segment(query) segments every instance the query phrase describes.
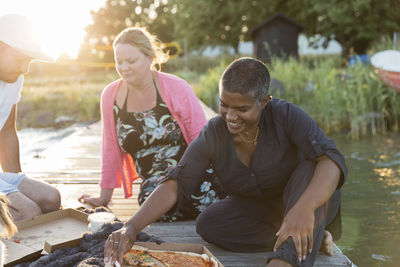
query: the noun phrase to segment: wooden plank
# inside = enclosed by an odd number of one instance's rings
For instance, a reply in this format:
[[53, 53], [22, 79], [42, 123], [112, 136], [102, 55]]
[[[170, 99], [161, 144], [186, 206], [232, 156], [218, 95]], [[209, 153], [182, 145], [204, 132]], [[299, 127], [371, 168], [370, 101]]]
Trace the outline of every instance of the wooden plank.
[[[179, 243], [195, 243], [204, 244], [225, 266], [230, 267], [247, 266], [256, 267], [261, 266], [265, 267], [268, 253], [238, 253], [226, 251], [206, 242], [196, 233], [194, 221], [183, 221], [185, 222], [163, 223], [155, 223], [145, 228], [145, 232], [159, 237], [166, 242]], [[139, 191], [139, 185], [134, 183], [133, 188], [134, 195], [128, 199], [124, 198], [122, 189], [115, 189], [112, 201], [109, 206], [112, 211], [121, 221], [126, 222], [136, 211], [139, 207], [136, 199]], [[66, 201], [69, 198], [76, 197], [84, 191], [89, 192], [94, 195], [99, 194], [99, 186], [88, 184], [70, 184], [68, 185], [57, 185], [61, 191], [62, 189], [63, 203], [71, 203]], [[334, 256], [319, 255], [314, 266], [325, 267], [343, 267], [354, 266], [349, 259], [336, 248]], [[75, 208], [83, 205], [77, 201]]]
[[[240, 253], [227, 251], [217, 247], [204, 241], [195, 231], [195, 221], [184, 221], [186, 222], [162, 223], [154, 223], [143, 230], [149, 234], [157, 236], [167, 242], [182, 243], [198, 243], [203, 244], [227, 267], [232, 266], [266, 266], [266, 260], [269, 252], [257, 253]], [[314, 266], [335, 267], [343, 267], [354, 266], [350, 260], [342, 254], [340, 250], [336, 247], [335, 250], [335, 255], [332, 256], [318, 255]]]

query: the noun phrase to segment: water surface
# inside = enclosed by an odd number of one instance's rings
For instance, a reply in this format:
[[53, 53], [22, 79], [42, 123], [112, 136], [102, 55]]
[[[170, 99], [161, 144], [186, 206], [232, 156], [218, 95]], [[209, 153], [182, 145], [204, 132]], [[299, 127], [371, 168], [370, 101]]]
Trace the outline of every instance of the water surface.
[[26, 128], [18, 131], [18, 135], [20, 147], [21, 166], [23, 167], [36, 158], [41, 157], [41, 152], [60, 141], [64, 138], [79, 130], [88, 125], [88, 123], [81, 123], [79, 124], [75, 124], [69, 127], [60, 129], [50, 128]]
[[392, 134], [387, 136], [369, 137], [353, 142], [344, 136], [336, 136], [334, 140], [339, 148], [345, 155], [349, 173], [348, 179], [343, 188], [343, 202], [342, 206], [343, 228], [342, 238], [337, 243], [346, 255], [358, 266], [378, 267], [385, 266], [396, 267], [400, 266], [400, 134]]

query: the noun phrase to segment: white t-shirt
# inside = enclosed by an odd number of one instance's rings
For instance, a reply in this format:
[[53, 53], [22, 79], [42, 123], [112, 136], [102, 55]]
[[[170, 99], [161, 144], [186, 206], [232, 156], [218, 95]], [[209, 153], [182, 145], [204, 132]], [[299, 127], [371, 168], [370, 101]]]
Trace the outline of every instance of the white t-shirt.
[[15, 104], [19, 101], [20, 97], [20, 93], [22, 88], [24, 79], [23, 75], [21, 75], [16, 82], [12, 83], [7, 83], [3, 81], [0, 81], [0, 132], [3, 127], [9, 116], [12, 108], [14, 104]]

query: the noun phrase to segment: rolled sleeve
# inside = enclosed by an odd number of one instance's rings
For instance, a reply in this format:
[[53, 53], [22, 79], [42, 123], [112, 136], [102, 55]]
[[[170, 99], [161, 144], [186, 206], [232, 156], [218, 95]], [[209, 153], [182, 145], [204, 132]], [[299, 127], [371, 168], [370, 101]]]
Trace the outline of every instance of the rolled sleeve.
[[297, 146], [307, 160], [314, 161], [319, 157], [325, 155], [335, 162], [342, 172], [338, 186], [339, 189], [344, 184], [348, 171], [346, 166], [344, 157], [336, 147], [334, 141], [328, 138], [311, 117], [299, 108], [294, 105], [288, 108], [287, 126], [289, 129], [290, 140]]

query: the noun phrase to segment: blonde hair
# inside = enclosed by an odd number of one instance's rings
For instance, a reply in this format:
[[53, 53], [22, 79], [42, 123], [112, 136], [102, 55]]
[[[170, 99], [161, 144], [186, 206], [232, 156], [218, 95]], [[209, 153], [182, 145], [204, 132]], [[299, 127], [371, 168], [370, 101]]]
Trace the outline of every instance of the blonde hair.
[[0, 223], [3, 227], [3, 231], [0, 233], [0, 237], [3, 238], [8, 238], [12, 236], [18, 231], [17, 228], [12, 220], [12, 216], [11, 215], [8, 207], [9, 201], [6, 195], [2, 193], [0, 193]]
[[118, 34], [113, 43], [114, 50], [117, 44], [128, 44], [133, 46], [140, 50], [144, 54], [152, 58], [152, 62], [151, 69], [161, 69], [161, 65], [167, 62], [169, 57], [168, 53], [167, 53], [162, 50], [161, 43], [156, 36], [149, 33], [146, 28], [137, 26], [127, 28]]

